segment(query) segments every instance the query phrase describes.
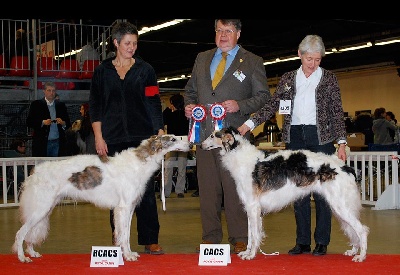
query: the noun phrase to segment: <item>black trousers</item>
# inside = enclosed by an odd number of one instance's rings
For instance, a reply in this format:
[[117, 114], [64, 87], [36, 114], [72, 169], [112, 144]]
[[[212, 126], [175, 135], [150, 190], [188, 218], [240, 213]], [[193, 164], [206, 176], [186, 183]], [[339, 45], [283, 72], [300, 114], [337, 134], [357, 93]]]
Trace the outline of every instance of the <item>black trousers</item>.
[[[317, 130], [316, 125], [292, 125], [290, 132], [290, 142], [287, 146], [287, 148], [292, 150], [303, 149], [307, 149], [314, 152], [322, 152], [328, 154], [335, 154], [335, 148], [332, 142], [324, 145], [319, 145]], [[296, 244], [311, 245], [311, 196], [309, 195], [294, 202], [294, 209], [297, 229], [296, 230]], [[330, 241], [331, 227], [331, 211], [329, 206], [323, 197], [314, 192], [313, 196], [315, 204], [316, 214], [316, 227], [314, 233], [314, 239], [316, 244], [328, 245]]]
[[[152, 177], [147, 184], [146, 189], [140, 204], [136, 207], [135, 212], [137, 219], [138, 245], [143, 245], [158, 244], [158, 239], [160, 226], [159, 224], [157, 207], [154, 186], [154, 177]], [[128, 148], [133, 147], [137, 147], [141, 142], [130, 142], [132, 143], [107, 144], [109, 155], [115, 155], [115, 153], [120, 152]], [[115, 227], [114, 222], [114, 215], [113, 210], [110, 210], [110, 223], [113, 235]]]

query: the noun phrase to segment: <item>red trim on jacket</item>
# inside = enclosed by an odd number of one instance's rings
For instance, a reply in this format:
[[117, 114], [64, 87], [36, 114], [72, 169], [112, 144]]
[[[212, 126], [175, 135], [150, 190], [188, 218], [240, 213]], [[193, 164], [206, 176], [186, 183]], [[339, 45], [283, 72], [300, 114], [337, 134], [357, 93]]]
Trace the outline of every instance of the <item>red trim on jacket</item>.
[[159, 94], [159, 87], [157, 86], [147, 86], [149, 87], [145, 87], [145, 96], [154, 96], [158, 94]]

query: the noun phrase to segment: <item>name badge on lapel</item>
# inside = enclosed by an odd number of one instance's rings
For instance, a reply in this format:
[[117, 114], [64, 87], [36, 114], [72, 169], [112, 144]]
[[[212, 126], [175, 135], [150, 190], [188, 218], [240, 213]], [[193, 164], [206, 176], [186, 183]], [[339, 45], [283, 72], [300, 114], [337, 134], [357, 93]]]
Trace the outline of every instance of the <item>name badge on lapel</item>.
[[241, 82], [246, 78], [245, 74], [240, 70], [239, 69], [237, 70], [232, 74]]

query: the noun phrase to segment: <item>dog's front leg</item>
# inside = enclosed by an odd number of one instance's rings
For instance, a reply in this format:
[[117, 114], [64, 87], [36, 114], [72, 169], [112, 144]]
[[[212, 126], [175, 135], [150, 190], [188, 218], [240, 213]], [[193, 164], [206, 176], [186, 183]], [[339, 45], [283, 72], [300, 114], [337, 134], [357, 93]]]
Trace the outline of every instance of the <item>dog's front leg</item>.
[[114, 210], [114, 218], [115, 230], [114, 234], [115, 234], [114, 238], [116, 239], [116, 245], [120, 245], [122, 250], [123, 256], [126, 261], [137, 261], [137, 259], [140, 255], [136, 252], [132, 252], [130, 246], [130, 228], [133, 211], [132, 207], [116, 207]]
[[262, 232], [262, 224], [261, 207], [255, 203], [250, 203], [246, 208], [248, 219], [248, 241], [247, 250], [239, 253], [238, 256], [243, 260], [250, 260], [254, 258], [258, 249], [260, 245], [262, 236], [263, 236]]

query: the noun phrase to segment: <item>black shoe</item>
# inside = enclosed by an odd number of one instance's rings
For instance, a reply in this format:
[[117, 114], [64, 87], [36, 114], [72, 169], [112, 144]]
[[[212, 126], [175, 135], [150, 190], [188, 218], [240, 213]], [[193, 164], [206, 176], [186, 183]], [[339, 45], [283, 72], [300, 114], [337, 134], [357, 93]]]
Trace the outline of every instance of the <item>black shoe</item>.
[[193, 193], [192, 193], [191, 197], [199, 197], [199, 191], [198, 190], [196, 191]]
[[288, 254], [292, 255], [296, 255], [305, 253], [309, 253], [311, 252], [311, 248], [310, 245], [308, 245], [296, 244], [295, 247], [290, 250], [289, 250]]
[[313, 249], [312, 255], [317, 256], [326, 255], [327, 251], [327, 245], [317, 244], [314, 250]]

